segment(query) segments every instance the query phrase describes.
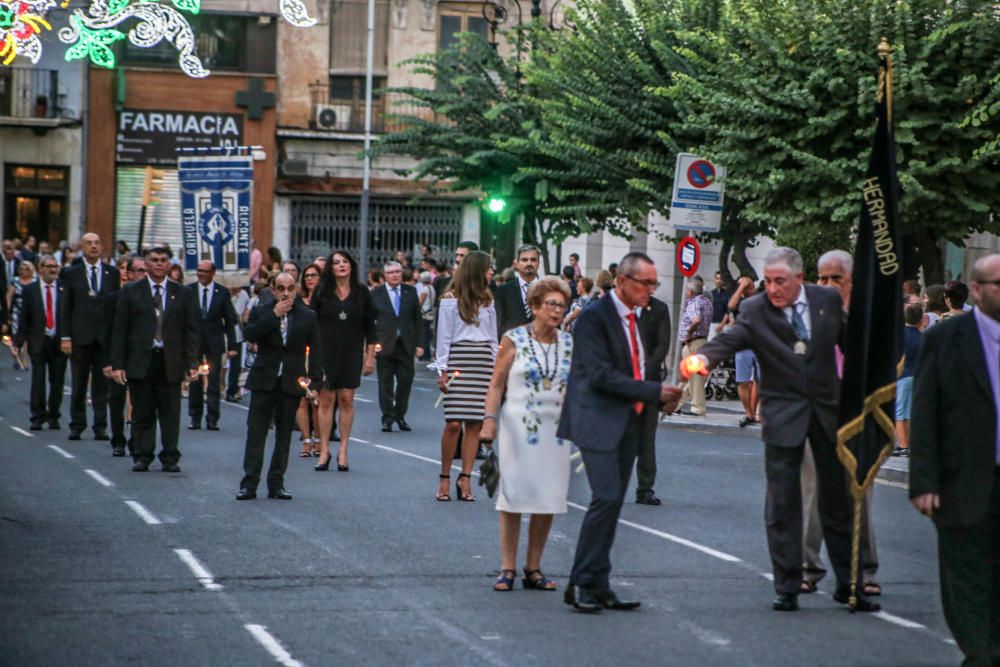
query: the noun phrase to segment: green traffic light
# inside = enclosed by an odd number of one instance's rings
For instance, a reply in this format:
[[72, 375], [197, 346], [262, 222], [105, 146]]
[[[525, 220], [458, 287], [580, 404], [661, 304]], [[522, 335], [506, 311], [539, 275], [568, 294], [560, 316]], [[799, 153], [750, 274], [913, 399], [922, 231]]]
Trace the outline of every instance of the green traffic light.
[[495, 197], [489, 200], [487, 205], [490, 212], [495, 213], [500, 213], [505, 209], [507, 204], [505, 200], [501, 198]]

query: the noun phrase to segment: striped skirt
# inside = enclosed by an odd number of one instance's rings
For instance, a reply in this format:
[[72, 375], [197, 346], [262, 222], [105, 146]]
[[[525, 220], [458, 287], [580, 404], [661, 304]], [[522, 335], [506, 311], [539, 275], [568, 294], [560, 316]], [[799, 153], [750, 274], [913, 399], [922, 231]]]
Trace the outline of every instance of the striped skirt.
[[451, 384], [444, 398], [445, 419], [449, 421], [481, 421], [484, 417], [486, 397], [496, 359], [490, 342], [458, 341], [451, 346], [447, 363], [449, 372], [458, 371], [458, 376]]

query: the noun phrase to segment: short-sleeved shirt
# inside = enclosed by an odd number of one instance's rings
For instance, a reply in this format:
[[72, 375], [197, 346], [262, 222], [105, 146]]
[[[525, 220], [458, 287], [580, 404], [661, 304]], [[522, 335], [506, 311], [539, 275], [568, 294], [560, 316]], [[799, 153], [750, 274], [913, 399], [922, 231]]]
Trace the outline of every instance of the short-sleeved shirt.
[[[703, 293], [693, 297], [688, 301], [680, 323], [678, 334], [678, 340], [682, 342], [697, 338], [707, 338], [712, 323], [713, 307], [712, 302]], [[700, 318], [699, 324], [690, 335], [687, 334], [692, 322], [696, 317]]]
[[713, 313], [712, 322], [717, 324], [722, 321], [727, 311], [730, 295], [728, 291], [722, 288], [712, 290], [712, 297]]
[[899, 378], [907, 378], [913, 376], [917, 363], [920, 352], [922, 341], [922, 333], [917, 327], [911, 326], [904, 326], [904, 364], [903, 371]]

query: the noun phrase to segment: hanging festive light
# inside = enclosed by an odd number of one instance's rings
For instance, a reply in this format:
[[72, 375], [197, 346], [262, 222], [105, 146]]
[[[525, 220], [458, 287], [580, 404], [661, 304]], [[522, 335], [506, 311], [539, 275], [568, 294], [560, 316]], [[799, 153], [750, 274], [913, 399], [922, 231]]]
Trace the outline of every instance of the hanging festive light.
[[44, 17], [49, 8], [55, 5], [54, 0], [16, 0], [10, 1], [0, 0], [0, 64], [10, 65], [18, 55], [25, 58], [36, 64], [42, 55], [42, 43], [39, 36], [43, 28], [50, 31], [52, 27]]
[[279, 10], [283, 18], [291, 24], [297, 27], [310, 27], [316, 24], [317, 20], [309, 16], [305, 6], [300, 0], [279, 0]]

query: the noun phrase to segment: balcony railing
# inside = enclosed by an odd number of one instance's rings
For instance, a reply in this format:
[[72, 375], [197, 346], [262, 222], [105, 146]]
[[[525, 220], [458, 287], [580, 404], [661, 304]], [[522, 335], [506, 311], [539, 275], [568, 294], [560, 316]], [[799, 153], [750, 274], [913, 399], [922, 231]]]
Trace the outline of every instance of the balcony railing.
[[[431, 110], [417, 105], [407, 96], [391, 94], [383, 94], [374, 98], [372, 102], [372, 133], [377, 134], [399, 132], [406, 124], [406, 120], [398, 116], [413, 116], [425, 119], [433, 119], [434, 115]], [[319, 103], [314, 113], [313, 126], [317, 128], [347, 133], [364, 133], [365, 109], [364, 99], [354, 99], [333, 99]], [[329, 109], [328, 115], [322, 115], [323, 109]]]
[[58, 89], [58, 71], [29, 68], [0, 68], [0, 117], [51, 119], [60, 117]]

